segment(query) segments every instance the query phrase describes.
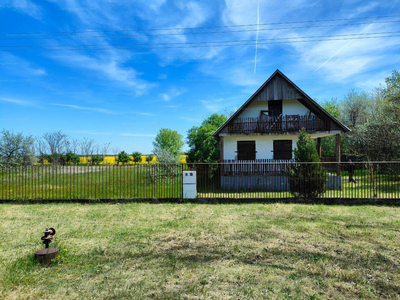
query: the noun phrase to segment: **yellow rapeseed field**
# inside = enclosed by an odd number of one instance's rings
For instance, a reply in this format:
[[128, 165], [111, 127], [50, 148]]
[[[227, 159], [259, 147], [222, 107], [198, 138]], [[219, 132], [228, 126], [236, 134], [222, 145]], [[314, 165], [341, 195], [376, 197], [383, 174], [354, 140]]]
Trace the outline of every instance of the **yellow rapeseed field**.
[[[117, 156], [104, 156], [104, 159], [102, 163], [99, 164], [104, 165], [115, 165]], [[80, 156], [80, 163], [83, 164], [87, 164], [88, 162], [88, 157], [82, 156]], [[186, 155], [181, 155], [179, 159], [180, 162], [182, 163], [186, 163]], [[139, 163], [146, 164], [147, 164], [146, 158], [148, 157], [145, 155], [142, 156], [142, 161]], [[153, 154], [153, 158], [152, 163], [157, 162], [156, 158]], [[50, 163], [46, 160], [44, 160], [44, 165], [50, 165]], [[127, 164], [137, 164], [132, 161], [131, 161]], [[40, 165], [40, 163], [35, 163], [35, 165]], [[129, 157], [132, 159], [132, 156]]]

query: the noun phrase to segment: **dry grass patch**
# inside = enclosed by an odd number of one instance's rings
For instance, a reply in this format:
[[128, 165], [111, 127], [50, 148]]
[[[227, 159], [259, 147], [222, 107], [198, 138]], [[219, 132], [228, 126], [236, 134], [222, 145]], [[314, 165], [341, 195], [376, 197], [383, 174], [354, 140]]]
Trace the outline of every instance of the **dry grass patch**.
[[[69, 204], [35, 205], [0, 205], [1, 223], [4, 234], [0, 236], [0, 299], [86, 299], [90, 298], [107, 299], [287, 299], [370, 299], [384, 298], [391, 299], [400, 297], [399, 225], [400, 209], [389, 207], [359, 206], [349, 207], [337, 206], [281, 204], [215, 205], [172, 204], [99, 204], [91, 205]], [[33, 253], [41, 247], [40, 242], [41, 230], [51, 225], [57, 229], [55, 246], [61, 251], [59, 260], [45, 269], [33, 261]]]

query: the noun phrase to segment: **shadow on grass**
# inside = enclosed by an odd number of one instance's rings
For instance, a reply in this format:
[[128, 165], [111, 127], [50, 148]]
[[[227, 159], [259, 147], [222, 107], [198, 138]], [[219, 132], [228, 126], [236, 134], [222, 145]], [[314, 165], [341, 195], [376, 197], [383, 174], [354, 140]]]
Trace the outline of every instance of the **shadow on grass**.
[[314, 204], [333, 205], [356, 206], [368, 205], [391, 206], [400, 206], [400, 199], [384, 198], [324, 198], [319, 198], [199, 198], [193, 199], [171, 198], [153, 198], [133, 199], [129, 198], [113, 199], [44, 199], [18, 200], [0, 200], [0, 204], [41, 204], [64, 203], [92, 204], [107, 203], [137, 203], [160, 204], [168, 203], [179, 204], [189, 203], [192, 204], [269, 204], [279, 203], [286, 204]]

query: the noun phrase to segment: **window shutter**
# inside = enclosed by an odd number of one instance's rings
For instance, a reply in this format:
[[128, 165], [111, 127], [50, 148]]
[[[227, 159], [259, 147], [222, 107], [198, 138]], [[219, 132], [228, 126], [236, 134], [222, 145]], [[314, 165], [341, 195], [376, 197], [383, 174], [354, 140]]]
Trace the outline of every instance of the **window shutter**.
[[292, 140], [274, 140], [273, 145], [274, 160], [275, 159], [292, 159]]
[[255, 146], [255, 141], [238, 141], [237, 144], [237, 151], [238, 155], [237, 156], [238, 160], [255, 160], [256, 155]]

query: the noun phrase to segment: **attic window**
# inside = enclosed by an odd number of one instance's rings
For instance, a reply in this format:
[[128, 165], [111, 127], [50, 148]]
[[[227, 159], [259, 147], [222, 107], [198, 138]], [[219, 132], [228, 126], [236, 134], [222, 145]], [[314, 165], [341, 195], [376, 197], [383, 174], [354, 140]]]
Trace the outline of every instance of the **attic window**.
[[277, 160], [283, 159], [285, 160], [292, 159], [292, 140], [274, 140], [273, 143], [273, 158]]

